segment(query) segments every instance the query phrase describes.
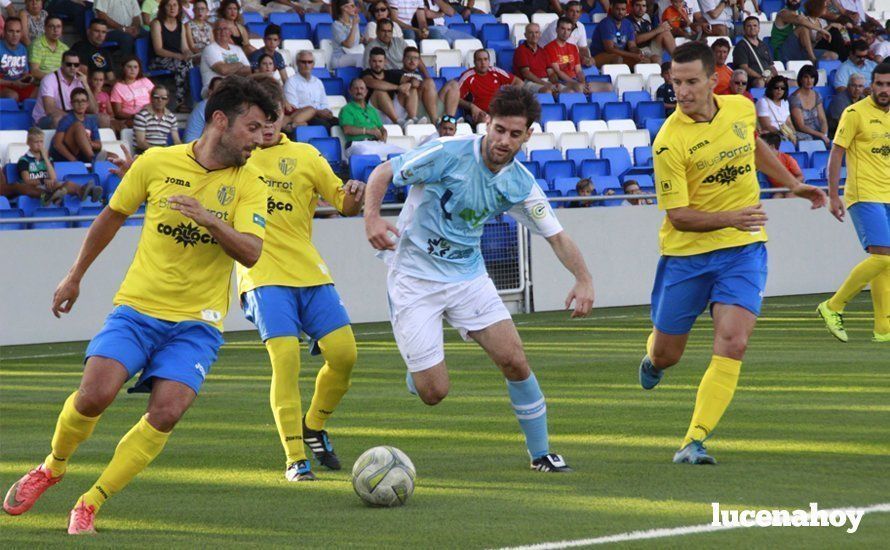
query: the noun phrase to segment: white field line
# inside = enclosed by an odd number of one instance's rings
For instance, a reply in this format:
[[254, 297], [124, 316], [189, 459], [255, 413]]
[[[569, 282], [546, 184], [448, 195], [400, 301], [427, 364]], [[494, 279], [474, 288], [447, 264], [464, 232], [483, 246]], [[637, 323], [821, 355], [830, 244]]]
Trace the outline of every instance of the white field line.
[[[560, 541], [513, 547], [507, 547], [499, 550], [554, 550], [623, 542], [683, 536], [693, 534], [715, 532], [741, 528], [749, 528], [738, 525], [731, 525], [727, 526], [708, 524], [699, 525], [628, 532], [592, 538]], [[870, 513], [885, 513], [890, 512], [890, 503], [883, 503], [860, 508], [839, 508], [824, 510], [820, 510], [828, 513], [852, 510], [866, 515]]]

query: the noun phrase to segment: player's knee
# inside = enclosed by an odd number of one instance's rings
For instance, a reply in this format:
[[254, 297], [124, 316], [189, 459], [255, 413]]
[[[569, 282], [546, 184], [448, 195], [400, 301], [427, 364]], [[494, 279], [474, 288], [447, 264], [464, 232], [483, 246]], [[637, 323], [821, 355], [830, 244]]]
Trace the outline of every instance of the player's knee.
[[158, 404], [150, 406], [148, 412], [148, 422], [156, 429], [162, 432], [167, 432], [171, 431], [182, 417], [185, 411], [182, 407], [172, 403], [167, 404]]
[[725, 335], [718, 335], [715, 344], [715, 353], [721, 356], [728, 357], [732, 359], [741, 360], [745, 353], [748, 343], [748, 337], [744, 334], [729, 334]]
[[117, 390], [112, 388], [97, 386], [87, 387], [81, 386], [76, 402], [76, 409], [83, 415], [92, 417], [102, 414], [105, 410], [114, 400], [117, 394]]
[[496, 358], [496, 363], [508, 380], [523, 380], [528, 377], [530, 371], [526, 357], [522, 349], [516, 349], [500, 357]]
[[680, 359], [680, 354], [664, 353], [654, 353], [650, 355], [650, 362], [657, 368], [661, 370], [676, 365]]
[[436, 383], [417, 388], [419, 396], [424, 403], [428, 405], [433, 406], [441, 402], [447, 395], [449, 391], [449, 382], [442, 382], [440, 383]]

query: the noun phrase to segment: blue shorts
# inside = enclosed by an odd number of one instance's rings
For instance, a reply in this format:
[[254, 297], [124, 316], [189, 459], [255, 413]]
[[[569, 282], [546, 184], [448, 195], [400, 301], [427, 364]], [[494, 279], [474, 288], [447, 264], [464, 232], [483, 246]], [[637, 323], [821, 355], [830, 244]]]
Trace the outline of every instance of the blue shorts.
[[680, 335], [689, 333], [697, 318], [709, 304], [717, 303], [739, 306], [759, 316], [767, 275], [767, 252], [764, 243], [754, 243], [746, 246], [729, 248], [691, 256], [662, 256], [658, 266], [652, 296], [652, 322], [659, 331], [667, 334]]
[[890, 203], [864, 202], [857, 202], [850, 206], [848, 210], [861, 243], [864, 249], [873, 246], [890, 247]]
[[257, 327], [263, 341], [276, 337], [287, 336], [299, 337], [304, 333], [316, 341], [336, 330], [351, 323], [340, 297], [332, 283], [309, 287], [265, 286], [246, 292], [241, 296], [241, 305], [247, 319]]
[[141, 376], [130, 392], [150, 391], [152, 379], [157, 378], [176, 381], [187, 385], [197, 394], [217, 357], [218, 351], [224, 342], [220, 331], [212, 326], [200, 321], [170, 322], [145, 315], [128, 306], [122, 305], [116, 307], [108, 316], [101, 331], [92, 339], [85, 353], [86, 359], [95, 356], [105, 357], [119, 362], [126, 368], [131, 378], [141, 371]]

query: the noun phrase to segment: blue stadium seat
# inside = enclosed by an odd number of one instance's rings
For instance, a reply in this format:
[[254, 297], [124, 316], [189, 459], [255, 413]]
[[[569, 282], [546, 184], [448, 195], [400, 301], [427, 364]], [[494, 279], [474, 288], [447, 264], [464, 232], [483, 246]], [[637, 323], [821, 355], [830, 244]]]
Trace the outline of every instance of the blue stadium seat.
[[474, 36], [476, 35], [476, 30], [475, 26], [470, 23], [462, 22], [458, 23], [450, 23], [446, 25], [449, 29], [465, 33]]
[[582, 93], [561, 93], [558, 98], [558, 102], [566, 106], [566, 109], [571, 109], [573, 105], [581, 103], [588, 103], [586, 95]]
[[556, 178], [567, 178], [575, 176], [575, 166], [573, 161], [565, 160], [551, 160], [544, 163], [543, 174], [544, 179], [547, 181], [550, 188], [553, 188], [553, 183]]
[[332, 24], [330, 23], [322, 22], [317, 25], [314, 30], [314, 38], [315, 44], [320, 44], [321, 40], [326, 39], [333, 39], [332, 32]]
[[360, 76], [362, 69], [357, 67], [342, 67], [334, 70], [334, 75], [342, 80], [347, 89], [352, 81]]
[[[433, 80], [435, 84], [437, 92], [442, 91], [441, 90], [444, 86], [446, 82], [445, 78], [439, 77], [434, 77]], [[458, 115], [459, 118], [462, 115]]]
[[98, 178], [95, 174], [87, 173], [85, 174], [68, 174], [63, 177], [65, 178], [58, 178], [61, 180], [68, 181], [77, 185], [81, 187], [88, 184], [94, 184], [98, 185], [100, 183]]
[[765, 87], [758, 87], [754, 88], [750, 88], [749, 91], [751, 95], [755, 101], [761, 99], [765, 94]]
[[322, 23], [332, 24], [333, 20], [331, 15], [327, 13], [305, 13], [304, 16], [304, 21], [309, 24], [314, 31], [317, 26]]
[[[614, 194], [623, 194], [623, 190], [617, 177], [613, 176], [602, 176], [593, 180], [596, 191], [598, 195], [605, 195], [610, 190], [614, 192]], [[601, 202], [601, 205], [606, 206], [619, 206], [623, 201], [619, 199], [615, 199], [611, 200], [606, 200]]]
[[802, 173], [805, 181], [809, 183], [810, 181], [815, 180], [822, 179], [823, 174], [821, 169], [813, 168], [803, 168]]
[[324, 77], [321, 79], [324, 86], [326, 95], [337, 95], [346, 96], [346, 87], [342, 79], [335, 77]]
[[524, 150], [520, 149], [516, 154], [514, 158], [518, 161], [521, 162], [528, 160], [526, 154]]
[[489, 13], [485, 13], [475, 14], [475, 13], [470, 15], [469, 22], [474, 25], [475, 28], [481, 30], [485, 24], [498, 24], [499, 22], [495, 16]]
[[613, 176], [619, 176], [625, 173], [632, 165], [628, 151], [623, 147], [607, 147], [600, 150], [600, 158], [609, 161], [610, 169], [609, 174]]
[[30, 117], [36, 104], [37, 99], [33, 98], [28, 98], [23, 101], [22, 106], [22, 111], [26, 112]]
[[16, 163], [8, 163], [3, 167], [5, 176], [8, 183], [15, 183], [20, 181], [19, 175], [16, 169]]
[[282, 33], [282, 40], [299, 39], [312, 40], [312, 30], [309, 24], [302, 22], [291, 22], [281, 25]]
[[192, 67], [189, 71], [189, 84], [191, 96], [194, 104], [196, 104], [201, 101], [201, 94], [203, 85], [200, 71], [200, 67]]
[[622, 98], [624, 102], [630, 103], [632, 108], [636, 109], [637, 105], [641, 102], [651, 102], [651, 95], [646, 91], [640, 90], [638, 91], [629, 91], [622, 94]]
[[497, 66], [506, 71], [512, 73], [513, 71], [513, 66], [515, 51], [515, 49], [511, 47], [499, 48], [495, 50], [497, 62]]
[[305, 143], [309, 143], [311, 139], [318, 138], [326, 138], [330, 136], [327, 128], [323, 126], [300, 126], [296, 128], [295, 137], [296, 141]]
[[440, 70], [440, 76], [448, 81], [453, 80], [458, 80], [462, 74], [466, 69], [462, 67], [441, 67]]
[[7, 210], [11, 208], [10, 202], [9, 201], [7, 197], [0, 195], [0, 210], [4, 210], [5, 209]]
[[646, 119], [644, 127], [649, 131], [650, 135], [650, 141], [654, 141], [657, 134], [661, 128], [665, 121], [664, 117], [659, 119]]
[[583, 178], [595, 178], [609, 175], [610, 165], [608, 160], [602, 159], [587, 159], [582, 161], [579, 175]]
[[[104, 208], [103, 206], [85, 206], [81, 205], [81, 207], [78, 213], [79, 216], [98, 216]], [[74, 227], [82, 228], [89, 227], [92, 223], [93, 220], [86, 220], [74, 222]]]
[[[540, 178], [541, 172], [540, 164], [538, 162], [527, 160], [519, 162], [536, 178]], [[546, 188], [546, 182], [544, 186]]]
[[20, 107], [15, 99], [3, 97], [4, 98], [0, 98], [0, 112], [6, 113], [7, 112], [17, 112], [21, 111]]
[[[562, 197], [562, 192], [558, 190], [546, 189], [544, 191], [545, 195], [549, 198], [555, 198]], [[560, 208], [565, 206], [565, 203], [562, 201], [549, 201], [553, 208]]]
[[548, 121], [561, 121], [566, 120], [566, 107], [561, 104], [546, 104], [541, 106], [541, 119], [540, 121], [543, 128]]
[[30, 115], [24, 112], [3, 112], [2, 116], [0, 116], [0, 130], [28, 130], [32, 125], [32, 119]]
[[363, 179], [365, 175], [365, 170], [368, 168], [372, 169], [381, 163], [380, 157], [376, 155], [354, 155], [350, 157], [350, 178], [363, 181], [367, 181], [367, 179]]
[[64, 162], [55, 162], [54, 164], [57, 180], [64, 180], [67, 176], [75, 174], [88, 174], [90, 173], [86, 166], [83, 162], [75, 161], [68, 161]]
[[106, 198], [110, 199], [113, 195], [119, 185], [121, 181], [120, 175], [113, 174], [109, 174], [105, 180], [101, 182], [103, 187], [105, 191], [104, 193]]
[[150, 70], [148, 69], [150, 62], [150, 44], [148, 38], [140, 38], [135, 40], [135, 53], [142, 63], [144, 75], [149, 78], [151, 77], [172, 75], [172, 72], [167, 70]]
[[262, 22], [264, 19], [262, 14], [255, 12], [246, 11], [242, 13], [242, 18], [245, 25], [249, 23]]
[[809, 156], [807, 153], [794, 151], [787, 154], [790, 156], [796, 161], [798, 165], [801, 169], [810, 168], [809, 161]]
[[259, 22], [253, 22], [245, 23], [246, 28], [247, 27], [249, 34], [258, 36], [263, 37], [265, 30], [269, 23], [262, 21]]
[[446, 26], [447, 25], [462, 23], [465, 21], [462, 16], [456, 13], [452, 15], [446, 15], [444, 18]]
[[322, 66], [323, 67], [314, 67], [312, 70], [312, 75], [320, 79], [330, 77], [331, 75], [330, 71], [326, 67]]
[[766, 15], [771, 18], [772, 14], [777, 12], [781, 10], [784, 6], [783, 0], [763, 0], [760, 5], [762, 12]]
[[[18, 208], [12, 208], [8, 207], [8, 201], [7, 203], [7, 208], [0, 208], [0, 218], [7, 219], [21, 218], [25, 217], [23, 212]], [[21, 230], [26, 228], [26, 224], [18, 222], [16, 223], [0, 223], [0, 231], [11, 230]]]
[[811, 140], [804, 140], [798, 142], [798, 151], [809, 153], [817, 151], [825, 151], [826, 147], [824, 142], [818, 139]]
[[596, 158], [594, 150], [589, 148], [583, 148], [579, 149], [568, 149], [566, 152], [566, 159], [575, 162], [576, 173], [580, 173], [580, 169], [583, 161]]
[[66, 195], [63, 199], [63, 207], [68, 210], [69, 215], [77, 215], [81, 207], [82, 203], [81, 199], [76, 195]]
[[[33, 213], [33, 217], [40, 218], [61, 217], [68, 216], [69, 214], [68, 210], [63, 207], [38, 207]], [[50, 222], [35, 222], [31, 224], [31, 229], [58, 229], [70, 227], [70, 222], [62, 221], [54, 221]]]
[[297, 23], [302, 22], [301, 16], [296, 13], [289, 12], [287, 13], [270, 13], [268, 18], [270, 23], [276, 24], [280, 26], [286, 23]]
[[600, 119], [600, 106], [595, 103], [578, 103], [573, 105], [571, 111], [571, 120], [577, 125], [583, 120], [596, 120]]
[[814, 91], [820, 94], [823, 100], [823, 104], [827, 104], [833, 97], [835, 95], [833, 87], [826, 85], [820, 85], [815, 87], [814, 86]]
[[652, 146], [638, 146], [633, 149], [634, 163], [634, 167], [652, 167], [653, 163], [652, 156]]
[[626, 176], [620, 180], [624, 183], [629, 180], [633, 180], [636, 181], [640, 188], [642, 190], [649, 193], [655, 193], [653, 177], [649, 175], [637, 174], [639, 175]]
[[638, 127], [645, 127], [645, 124], [648, 119], [665, 119], [666, 115], [663, 102], [657, 101], [646, 100], [638, 103], [635, 107], [634, 119]]
[[[830, 153], [829, 151], [817, 151], [809, 155], [810, 160], [807, 167], [823, 170], [823, 171], [827, 169], [827, 164]], [[799, 153], [805, 155], [807, 153]]]
[[633, 110], [629, 102], [606, 102], [602, 108], [602, 118], [607, 121], [611, 120], [626, 119], [633, 119]]
[[531, 160], [540, 164], [541, 165], [549, 161], [561, 161], [563, 158], [561, 151], [556, 149], [542, 149], [540, 150], [533, 150], [531, 153]]
[[568, 193], [576, 191], [576, 185], [580, 178], [576, 177], [557, 177], [552, 182], [551, 190], [558, 191], [564, 196]]
[[340, 139], [331, 137], [325, 138], [316, 138], [310, 139], [309, 143], [316, 148], [329, 163], [335, 172], [339, 170], [342, 162]]
[[780, 142], [779, 149], [780, 152], [788, 153], [796, 151], [794, 144], [789, 141], [784, 140]]
[[508, 25], [500, 23], [486, 23], [483, 24], [479, 33], [479, 38], [487, 48], [490, 40], [510, 40], [510, 31]]
[[590, 102], [598, 104], [602, 108], [606, 103], [611, 102], [619, 102], [619, 98], [615, 92], [595, 92], [590, 95]]
[[[817, 64], [817, 68], [825, 70], [827, 75], [830, 75], [834, 71], [841, 67], [842, 61], [838, 60], [819, 60]], [[825, 85], [830, 85], [830, 83], [819, 83]]]
[[387, 189], [383, 199], [383, 203], [388, 204], [396, 204], [402, 202], [401, 194], [401, 190], [393, 184], [391, 183]]
[[541, 105], [552, 104], [556, 103], [551, 93], [537, 93], [536, 95], [538, 100]]

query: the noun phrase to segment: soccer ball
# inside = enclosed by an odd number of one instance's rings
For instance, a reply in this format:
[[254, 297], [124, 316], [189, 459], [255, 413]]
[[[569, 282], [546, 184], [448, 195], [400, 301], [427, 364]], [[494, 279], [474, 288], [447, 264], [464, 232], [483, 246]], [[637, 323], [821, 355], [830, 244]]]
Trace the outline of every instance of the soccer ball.
[[405, 453], [395, 447], [387, 446], [378, 446], [365, 451], [356, 461], [352, 470], [352, 481], [355, 492], [364, 502], [371, 506], [382, 507], [391, 507], [403, 505], [413, 493], [416, 473], [413, 463]]

